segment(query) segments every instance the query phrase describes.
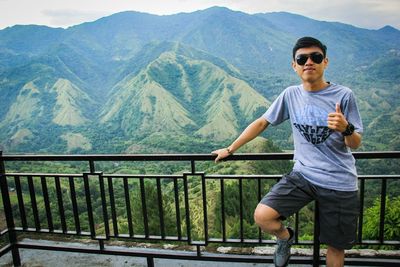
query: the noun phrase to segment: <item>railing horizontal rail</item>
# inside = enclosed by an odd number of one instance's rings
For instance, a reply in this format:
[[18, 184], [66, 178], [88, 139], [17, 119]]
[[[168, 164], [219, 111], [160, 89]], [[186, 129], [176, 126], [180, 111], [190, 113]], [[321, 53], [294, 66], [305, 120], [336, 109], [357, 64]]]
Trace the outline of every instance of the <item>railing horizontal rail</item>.
[[[32, 244], [24, 242], [18, 242], [17, 244], [18, 248], [45, 250], [53, 250], [69, 252], [110, 255], [141, 257], [151, 259], [155, 256], [160, 259], [194, 260], [199, 260], [199, 256], [197, 252], [183, 251], [171, 251], [148, 249], [137, 249], [133, 248], [125, 249], [107, 248], [103, 249], [83, 247], [67, 247], [60, 245], [54, 245]], [[366, 258], [352, 258], [346, 259], [346, 265], [357, 266], [374, 266], [397, 267], [399, 262], [398, 259], [388, 258], [383, 258], [376, 262], [371, 256]], [[264, 256], [254, 255], [250, 257], [244, 257], [241, 255], [229, 255], [229, 262], [248, 263], [272, 263], [272, 256]], [[228, 261], [226, 255], [203, 252], [201, 258], [202, 261], [224, 262]], [[292, 256], [290, 262], [292, 264], [309, 264], [312, 260], [312, 256]], [[325, 258], [321, 257], [318, 261], [317, 266], [324, 263]]]
[[[109, 248], [101, 250], [94, 248], [72, 247], [67, 248], [61, 245], [42, 245], [32, 244], [24, 242], [19, 242], [17, 247], [28, 249], [53, 250], [55, 249], [61, 251], [72, 252], [91, 253], [98, 254], [119, 255], [124, 256], [129, 255], [137, 257], [153, 257], [157, 252], [157, 258], [170, 259], [193, 260], [198, 260], [198, 255], [196, 252], [186, 251], [173, 251], [163, 250], [163, 251], [152, 249], [137, 249], [133, 248], [127, 249], [121, 249]], [[267, 257], [263, 256], [254, 256], [250, 259], [247, 259], [239, 255], [231, 255], [230, 260], [236, 262], [252, 262], [265, 263]], [[202, 253], [202, 260], [209, 261], [226, 261], [226, 257], [224, 255], [207, 253]], [[300, 260], [300, 262], [307, 262], [304, 260]]]
[[1, 257], [10, 251], [11, 251], [12, 247], [12, 245], [10, 244], [8, 244], [6, 245], [0, 249], [0, 257]]
[[4, 229], [6, 230], [2, 230], [0, 233], [0, 237], [2, 237], [7, 234], [8, 234], [9, 230], [10, 229]]
[[[3, 155], [1, 160], [8, 161], [89, 161], [165, 161], [205, 161], [214, 160], [215, 156], [211, 154], [92, 154], [70, 155], [48, 155], [34, 154], [14, 155], [8, 154], [10, 155]], [[239, 153], [230, 156], [225, 160], [289, 160], [293, 159], [293, 153]], [[395, 158], [400, 158], [400, 153], [397, 151], [387, 151], [371, 152], [353, 152], [354, 157], [357, 159], [372, 159]]]

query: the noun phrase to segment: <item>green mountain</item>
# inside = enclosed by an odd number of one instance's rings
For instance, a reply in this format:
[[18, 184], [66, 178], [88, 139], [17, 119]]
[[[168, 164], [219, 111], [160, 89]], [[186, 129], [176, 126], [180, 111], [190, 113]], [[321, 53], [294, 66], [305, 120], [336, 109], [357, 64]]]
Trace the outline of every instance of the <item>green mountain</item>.
[[64, 126], [69, 125], [76, 126], [83, 125], [90, 122], [90, 114], [88, 111], [87, 106], [92, 106], [96, 103], [90, 99], [88, 95], [82, 91], [68, 80], [64, 79], [59, 79], [53, 86], [50, 90], [56, 92], [56, 101], [55, 105], [53, 109], [53, 118], [52, 122], [58, 125]]
[[[53, 134], [56, 132], [62, 133], [67, 131], [69, 127], [76, 127], [90, 123], [93, 118], [91, 111], [96, 103], [89, 96], [68, 80], [59, 78], [54, 84], [47, 82], [44, 85], [39, 79], [28, 82], [21, 89], [16, 99], [0, 124], [0, 130], [4, 139], [3, 144], [6, 147], [14, 148], [27, 146], [32, 147], [32, 143], [39, 145], [42, 150], [41, 144], [48, 146], [50, 141], [58, 140]], [[64, 126], [63, 130], [59, 126]]]
[[[97, 97], [89, 90], [85, 91], [85, 82], [80, 78], [75, 69], [68, 65], [59, 56], [36, 59], [55, 67], [42, 70], [46, 75], [46, 82], [39, 78], [25, 84], [19, 92], [0, 125], [3, 140], [9, 140], [1, 144], [7, 149], [21, 151], [30, 144], [35, 143], [43, 149], [52, 149], [66, 151], [88, 151], [99, 145], [105, 145], [99, 135], [104, 134], [103, 129], [109, 129], [110, 133], [119, 132], [115, 137], [121, 139], [126, 145], [125, 150], [130, 151], [134, 149], [148, 150], [152, 143], [171, 135], [186, 140], [196, 137], [201, 139], [212, 138], [214, 143], [226, 141], [240, 132], [240, 128], [257, 116], [269, 105], [269, 101], [241, 79], [239, 71], [225, 61], [201, 51], [176, 43], [159, 43], [149, 44], [143, 57], [137, 57], [121, 66], [116, 76], [122, 78], [110, 91], [107, 101], [103, 102], [101, 96]], [[72, 80], [54, 77], [57, 69], [60, 74], [68, 75]], [[48, 131], [42, 133], [39, 128], [44, 125]], [[95, 109], [100, 102], [104, 103], [100, 109]], [[168, 150], [168, 143], [163, 146]], [[82, 88], [76, 84], [84, 84]], [[98, 127], [88, 127], [93, 124]]]
[[[355, 91], [365, 126], [364, 149], [398, 149], [398, 121], [400, 67], [400, 31], [390, 26], [377, 30], [368, 30], [341, 23], [323, 22], [284, 12], [249, 15], [224, 8], [215, 7], [195, 12], [164, 16], [133, 12], [123, 12], [65, 29], [31, 25], [10, 27], [0, 31], [0, 148], [5, 151], [28, 152], [133, 152], [186, 151], [207, 152], [211, 147], [228, 143], [238, 135], [248, 123], [263, 113], [269, 104], [285, 87], [299, 82], [297, 77], [291, 70], [291, 46], [297, 38], [306, 35], [316, 36], [327, 44], [330, 62], [326, 77], [331, 81], [349, 86]], [[265, 135], [284, 149], [292, 148], [289, 126], [283, 125]]]
[[255, 117], [260, 108], [264, 109], [269, 103], [263, 96], [258, 93], [245, 82], [233, 76], [223, 69], [209, 61], [197, 58], [198, 51], [182, 47], [182, 45], [176, 44], [173, 50], [162, 53], [139, 72], [128, 75], [112, 89], [112, 95], [104, 107], [100, 116], [100, 122], [121, 128], [128, 135], [140, 137], [147, 136], [149, 132], [163, 132], [167, 134], [176, 133], [186, 133], [190, 135], [197, 135], [203, 138], [212, 138], [216, 141], [223, 141], [239, 133], [240, 127]]

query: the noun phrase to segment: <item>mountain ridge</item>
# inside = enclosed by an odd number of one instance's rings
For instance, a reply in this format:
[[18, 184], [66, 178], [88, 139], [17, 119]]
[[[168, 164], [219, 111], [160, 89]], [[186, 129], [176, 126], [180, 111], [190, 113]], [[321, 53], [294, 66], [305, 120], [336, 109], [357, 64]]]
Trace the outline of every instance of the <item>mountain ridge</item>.
[[[291, 46], [299, 36], [312, 35], [324, 41], [328, 47], [329, 67], [326, 73], [327, 80], [345, 85], [355, 90], [367, 128], [364, 139], [367, 147], [394, 147], [391, 141], [379, 146], [373, 139], [378, 137], [373, 133], [386, 122], [395, 121], [398, 115], [392, 109], [399, 105], [399, 89], [400, 31], [390, 26], [377, 30], [368, 30], [341, 23], [319, 21], [295, 14], [278, 12], [253, 15], [218, 7], [195, 12], [161, 16], [131, 11], [114, 14], [92, 22], [88, 22], [65, 29], [34, 25], [10, 27], [0, 31], [0, 127], [1, 149], [13, 151], [37, 150], [44, 151], [78, 151], [89, 152], [98, 149], [108, 151], [124, 151], [131, 146], [152, 149], [152, 143], [162, 151], [170, 151], [169, 145], [179, 149], [179, 143], [168, 142], [166, 136], [180, 138], [189, 142], [207, 142], [220, 145], [232, 140], [251, 121], [262, 114], [274, 98], [286, 87], [299, 82], [291, 67]], [[290, 129], [277, 128], [278, 135], [266, 134], [284, 148], [290, 149]], [[384, 130], [388, 136], [394, 136], [397, 128], [388, 123]], [[63, 93], [49, 90], [58, 81], [66, 86], [61, 86]], [[57, 102], [57, 93], [64, 96], [62, 101]], [[54, 114], [61, 115], [54, 121]], [[73, 143], [73, 137], [81, 141]], [[377, 92], [378, 97], [370, 97]]]

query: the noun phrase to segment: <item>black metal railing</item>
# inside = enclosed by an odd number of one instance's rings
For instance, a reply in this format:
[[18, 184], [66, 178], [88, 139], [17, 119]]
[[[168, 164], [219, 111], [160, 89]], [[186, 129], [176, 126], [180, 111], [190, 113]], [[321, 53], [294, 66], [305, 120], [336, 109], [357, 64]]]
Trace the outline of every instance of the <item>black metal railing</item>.
[[[274, 241], [259, 230], [245, 224], [252, 220], [247, 207], [252, 207], [251, 212], [269, 187], [279, 179], [282, 175], [233, 175], [207, 174], [198, 170], [202, 164], [213, 161], [215, 156], [202, 154], [142, 155], [4, 155], [0, 154], [0, 182], [4, 212], [7, 226], [0, 235], [3, 239], [8, 238], [0, 251], [0, 257], [11, 251], [15, 267], [21, 265], [19, 249], [37, 249], [117, 255], [127, 255], [147, 258], [148, 266], [154, 266], [154, 258], [166, 258], [209, 261], [223, 261], [257, 263], [272, 263], [272, 256], [220, 254], [201, 251], [202, 247], [214, 243], [246, 246], [273, 245]], [[400, 240], [385, 240], [385, 208], [388, 181], [400, 181], [400, 173], [389, 175], [360, 175], [360, 211], [357, 246], [371, 245], [400, 247]], [[171, 162], [180, 166], [185, 163], [188, 169], [170, 174], [114, 174], [103, 173], [99, 164], [109, 162]], [[363, 240], [365, 183], [370, 180], [379, 180], [381, 185], [380, 192], [379, 237], [375, 240]], [[34, 233], [89, 238], [98, 242], [98, 249], [26, 242], [17, 238], [18, 233]], [[113, 240], [174, 242], [193, 245], [197, 252], [159, 250], [158, 252], [132, 249], [115, 249], [107, 246], [107, 241]], [[13, 171], [13, 166], [6, 169], [7, 164], [24, 163], [34, 167], [37, 162], [69, 162], [83, 162], [87, 169], [77, 173], [19, 172]], [[291, 262], [318, 265], [324, 263], [324, 258], [320, 256], [318, 209], [314, 208], [313, 236], [312, 240], [300, 240], [296, 230], [295, 245], [313, 247], [313, 257], [293, 257]], [[238, 154], [229, 157], [227, 161], [292, 160], [293, 153], [265, 153], [261, 154]], [[357, 257], [346, 259], [346, 264], [362, 266], [366, 264], [378, 266], [398, 266], [400, 258], [396, 256], [379, 258]], [[400, 159], [400, 152], [357, 152], [353, 155], [358, 159]], [[227, 198], [232, 199], [232, 193], [235, 200], [229, 203], [229, 207], [235, 206], [238, 217], [237, 229], [233, 235], [227, 228], [227, 221], [232, 219], [228, 214]], [[298, 231], [301, 220], [298, 213], [293, 218], [294, 228]]]

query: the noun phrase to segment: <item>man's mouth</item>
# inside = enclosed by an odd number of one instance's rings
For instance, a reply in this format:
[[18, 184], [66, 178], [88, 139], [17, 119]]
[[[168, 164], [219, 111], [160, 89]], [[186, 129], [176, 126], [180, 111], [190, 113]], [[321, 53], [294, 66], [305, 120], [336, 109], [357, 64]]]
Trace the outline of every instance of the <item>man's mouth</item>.
[[313, 71], [316, 69], [312, 68], [304, 68], [303, 72], [304, 70], [304, 72], [309, 71]]

